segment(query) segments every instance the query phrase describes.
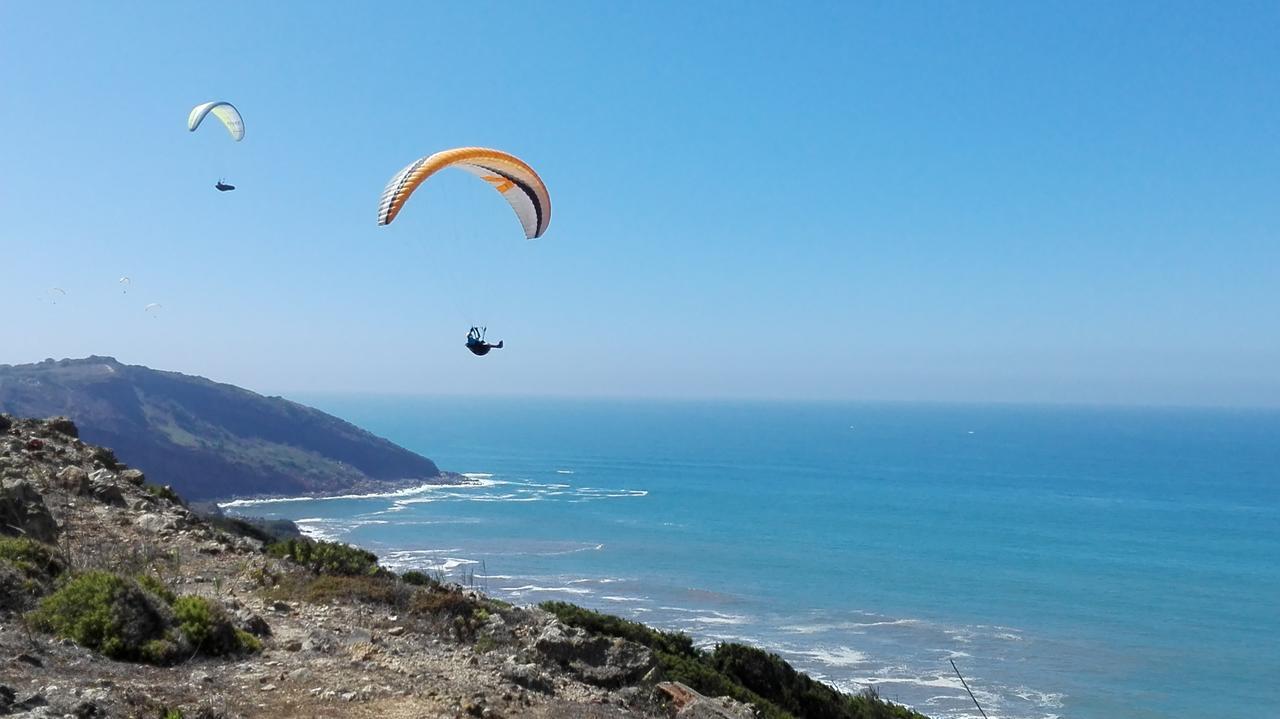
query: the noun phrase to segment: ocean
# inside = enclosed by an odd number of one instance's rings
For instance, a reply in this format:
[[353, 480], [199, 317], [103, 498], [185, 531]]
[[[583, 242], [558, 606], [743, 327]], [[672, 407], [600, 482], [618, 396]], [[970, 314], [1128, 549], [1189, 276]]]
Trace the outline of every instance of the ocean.
[[320, 397], [299, 398], [481, 480], [474, 487], [437, 487], [359, 498], [235, 503], [227, 511], [296, 520], [311, 535], [369, 547], [393, 568], [435, 570], [520, 604], [559, 599], [689, 633], [701, 643], [747, 641], [775, 651], [806, 672], [848, 691], [867, 686], [936, 718], [959, 719], [979, 716], [947, 660], [954, 659], [991, 719], [1188, 719], [1272, 716], [1280, 707], [1280, 411], [899, 404], [815, 404]]

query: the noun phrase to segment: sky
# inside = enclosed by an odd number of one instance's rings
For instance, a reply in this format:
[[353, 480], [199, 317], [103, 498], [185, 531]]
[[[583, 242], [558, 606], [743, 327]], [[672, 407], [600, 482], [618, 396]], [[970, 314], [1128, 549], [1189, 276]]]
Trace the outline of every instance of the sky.
[[[0, 2], [0, 287], [5, 295], [0, 364], [100, 354], [276, 393], [332, 392], [626, 397], [1280, 405], [1280, 5], [1273, 2], [565, 3], [80, 3]], [[446, 172], [421, 187], [391, 227], [375, 226], [377, 202], [386, 180], [415, 158], [462, 144], [504, 148], [534, 165], [552, 191], [552, 222], [544, 238], [529, 243], [503, 198], [465, 172]], [[245, 116], [246, 138], [237, 144], [213, 121], [187, 132], [189, 108], [214, 98], [234, 102]], [[475, 359], [461, 345], [471, 323], [484, 324], [507, 348]], [[220, 177], [239, 187], [228, 194], [212, 189]]]

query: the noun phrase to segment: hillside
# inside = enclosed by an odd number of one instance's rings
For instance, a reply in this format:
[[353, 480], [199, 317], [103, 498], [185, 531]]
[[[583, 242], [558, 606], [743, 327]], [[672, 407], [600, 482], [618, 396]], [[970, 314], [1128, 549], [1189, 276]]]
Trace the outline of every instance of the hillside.
[[226, 498], [231, 496], [325, 494], [379, 490], [398, 485], [448, 480], [432, 461], [328, 414], [279, 397], [265, 397], [237, 387], [202, 378], [119, 363], [113, 357], [92, 357], [21, 365], [0, 365], [0, 411], [20, 416], [67, 416], [76, 423], [86, 441], [112, 447], [123, 461], [146, 467], [154, 481], [170, 485], [190, 499]]

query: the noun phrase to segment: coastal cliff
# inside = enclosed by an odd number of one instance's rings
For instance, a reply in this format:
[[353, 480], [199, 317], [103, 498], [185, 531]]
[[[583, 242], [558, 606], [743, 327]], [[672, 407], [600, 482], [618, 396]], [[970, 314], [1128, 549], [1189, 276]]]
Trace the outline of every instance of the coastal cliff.
[[376, 491], [411, 484], [455, 481], [430, 460], [331, 415], [279, 397], [264, 397], [248, 390], [198, 377], [121, 363], [110, 357], [92, 357], [18, 365], [0, 365], [0, 410], [18, 416], [66, 416], [77, 424], [86, 441], [112, 447], [122, 460], [145, 468], [158, 483], [171, 485], [189, 499], [196, 500], [240, 496], [324, 494]]
[[233, 520], [200, 517], [169, 487], [153, 484], [142, 471], [123, 465], [111, 450], [81, 441], [77, 426], [67, 419], [23, 420], [0, 414], [0, 662], [0, 714], [31, 716], [216, 718], [227, 717], [669, 717], [726, 719], [806, 717], [920, 719], [921, 715], [868, 694], [848, 696], [797, 672], [777, 656], [737, 643], [699, 650], [689, 638], [561, 603], [520, 608], [416, 571], [397, 575], [379, 566], [377, 556], [352, 546], [314, 541]]

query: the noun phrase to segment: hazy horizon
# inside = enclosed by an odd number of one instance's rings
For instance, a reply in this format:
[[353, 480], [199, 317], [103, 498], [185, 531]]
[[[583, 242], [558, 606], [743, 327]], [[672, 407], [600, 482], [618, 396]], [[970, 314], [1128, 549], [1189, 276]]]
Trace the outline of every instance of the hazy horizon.
[[[1280, 6], [1261, 4], [894, 6], [628, 6], [584, 3], [531, 7], [390, 4], [378, 13], [336, 4], [199, 7], [195, 5], [0, 4], [1, 157], [0, 276], [11, 308], [0, 343], [0, 364], [96, 354], [243, 386], [267, 394], [381, 394], [1280, 407], [1280, 96]], [[425, 184], [391, 227], [374, 226], [382, 185], [410, 160], [447, 147], [475, 144], [507, 149], [533, 164], [550, 188], [554, 213], [545, 237], [526, 243], [510, 210], [485, 184], [456, 171]], [[187, 132], [187, 111], [214, 98], [234, 101], [245, 117], [246, 139], [236, 144], [215, 124]], [[477, 359], [461, 347], [469, 323], [486, 323], [507, 348]], [[224, 195], [211, 187], [222, 176], [240, 188]], [[525, 41], [476, 45], [488, 33]]]

